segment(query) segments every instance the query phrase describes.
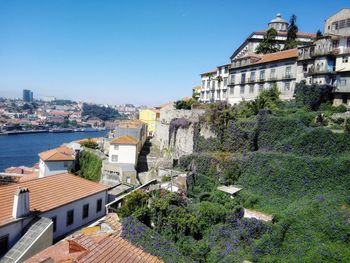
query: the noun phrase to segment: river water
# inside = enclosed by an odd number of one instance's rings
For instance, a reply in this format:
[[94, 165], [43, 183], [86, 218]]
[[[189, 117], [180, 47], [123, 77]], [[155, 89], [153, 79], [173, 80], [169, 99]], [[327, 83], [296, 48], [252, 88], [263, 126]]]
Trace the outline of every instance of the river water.
[[12, 135], [4, 135], [0, 136], [0, 173], [6, 168], [12, 166], [21, 166], [19, 165], [31, 166], [39, 161], [38, 153], [54, 148], [55, 148], [65, 143], [85, 138], [102, 137], [106, 135], [109, 131], [101, 131], [97, 132], [84, 132], [62, 133], [38, 133], [34, 134]]

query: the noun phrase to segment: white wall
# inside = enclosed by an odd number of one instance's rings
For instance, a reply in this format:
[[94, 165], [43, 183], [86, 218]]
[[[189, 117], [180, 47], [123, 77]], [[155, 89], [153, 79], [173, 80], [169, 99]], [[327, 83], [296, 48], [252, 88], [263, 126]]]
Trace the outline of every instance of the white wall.
[[[39, 215], [43, 217], [51, 218], [56, 216], [57, 223], [56, 232], [53, 233], [53, 239], [61, 237], [79, 228], [104, 216], [105, 214], [105, 205], [107, 202], [107, 191], [104, 191], [77, 201], [52, 210]], [[27, 218], [25, 219], [16, 221], [16, 222], [0, 227], [0, 237], [8, 235], [9, 237], [9, 250], [22, 236], [22, 231], [28, 224], [31, 220], [31, 218]], [[71, 210], [74, 209], [74, 222], [71, 226], [66, 226], [66, 217], [67, 211]], [[82, 219], [83, 205], [89, 203], [89, 215], [86, 219]], [[97, 200], [100, 198], [102, 199], [102, 208], [100, 212], [96, 213]]]
[[[39, 166], [39, 177], [41, 177], [51, 175], [58, 174], [66, 172], [69, 167], [73, 165], [73, 161], [57, 161], [45, 162], [41, 160], [40, 159]], [[65, 168], [65, 164], [66, 162], [67, 166]]]
[[[137, 161], [137, 149], [136, 145], [117, 145], [119, 149], [115, 149], [114, 145], [110, 145], [109, 156], [109, 162], [114, 163], [124, 163], [136, 165]], [[116, 162], [111, 160], [113, 155], [117, 155], [118, 157], [118, 161]]]
[[[56, 230], [53, 234], [54, 239], [65, 235], [83, 226], [104, 216], [105, 214], [105, 205], [107, 201], [107, 191], [102, 192], [85, 198], [77, 201], [52, 210], [41, 214], [41, 216], [51, 218], [56, 216]], [[66, 227], [66, 223], [67, 211], [74, 209], [74, 221], [72, 225]], [[82, 218], [83, 212], [83, 205], [89, 204], [89, 216], [84, 219]], [[96, 213], [97, 200], [101, 198], [102, 200], [102, 208], [100, 212]]]

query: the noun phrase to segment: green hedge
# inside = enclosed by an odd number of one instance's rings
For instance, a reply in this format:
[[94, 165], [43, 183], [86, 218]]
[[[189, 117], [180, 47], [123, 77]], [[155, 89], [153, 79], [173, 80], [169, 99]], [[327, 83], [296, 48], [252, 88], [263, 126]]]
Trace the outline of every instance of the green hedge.
[[[267, 262], [284, 260], [286, 262], [294, 261], [296, 256], [302, 262], [346, 262], [350, 257], [350, 195], [349, 191], [350, 187], [350, 160], [344, 157], [332, 158], [301, 157], [289, 154], [267, 153], [256, 153], [244, 162], [242, 172], [237, 183], [243, 186], [243, 191], [238, 195], [241, 202], [256, 209], [272, 213], [276, 216], [277, 223], [274, 227], [271, 235], [266, 236], [255, 244], [254, 252], [256, 260]], [[288, 219], [288, 226], [283, 226]]]
[[79, 162], [79, 170], [74, 173], [81, 177], [92, 181], [97, 182], [99, 181], [101, 176], [102, 160], [96, 155], [91, 152], [87, 151], [82, 151], [81, 153], [80, 151]]

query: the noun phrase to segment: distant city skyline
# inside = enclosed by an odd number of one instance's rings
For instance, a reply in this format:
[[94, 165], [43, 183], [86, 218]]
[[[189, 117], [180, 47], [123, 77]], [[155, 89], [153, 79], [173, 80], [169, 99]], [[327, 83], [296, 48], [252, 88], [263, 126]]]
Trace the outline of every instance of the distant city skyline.
[[267, 24], [279, 12], [287, 21], [292, 14], [296, 14], [300, 32], [315, 32], [322, 29], [324, 19], [341, 9], [350, 6], [348, 1], [317, 1], [281, 2], [272, 0], [243, 2], [224, 0], [214, 3], [206, 0], [180, 1], [144, 1], [124, 2], [83, 0], [85, 1], [45, 1], [41, 0], [25, 1], [0, 1], [0, 33], [2, 37], [0, 44], [0, 97], [21, 98], [24, 88], [33, 91], [36, 99], [51, 95], [57, 98], [116, 105], [128, 103], [153, 106], [190, 95], [192, 86], [200, 84], [199, 74], [221, 64], [227, 63], [234, 50], [253, 31], [267, 28]]

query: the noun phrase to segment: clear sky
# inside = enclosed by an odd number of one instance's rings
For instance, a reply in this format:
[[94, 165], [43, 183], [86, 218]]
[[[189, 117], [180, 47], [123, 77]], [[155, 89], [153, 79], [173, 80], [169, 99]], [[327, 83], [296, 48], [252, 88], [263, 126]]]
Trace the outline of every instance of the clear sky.
[[299, 31], [312, 32], [322, 29], [324, 19], [344, 7], [350, 7], [350, 0], [298, 0], [294, 1], [270, 0], [255, 0], [245, 1], [223, 0], [92, 0], [0, 0], [0, 97], [21, 97], [22, 89], [31, 89], [34, 93], [34, 97], [51, 96], [68, 99], [114, 104], [125, 103], [144, 104], [152, 106], [190, 95], [192, 86], [200, 83], [199, 74], [216, 66], [228, 62], [230, 55], [252, 31], [266, 28], [268, 23], [279, 11], [287, 21], [292, 13], [296, 14]]

